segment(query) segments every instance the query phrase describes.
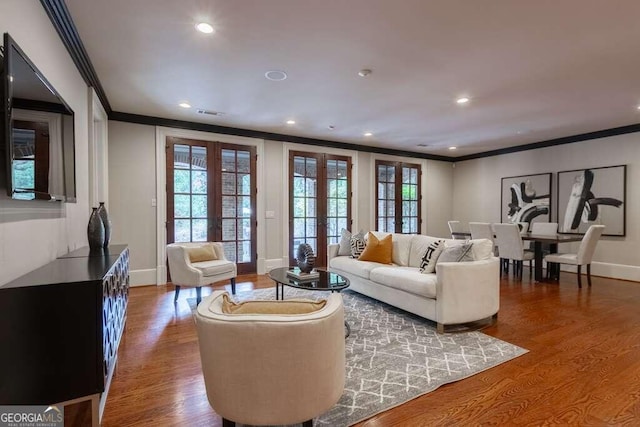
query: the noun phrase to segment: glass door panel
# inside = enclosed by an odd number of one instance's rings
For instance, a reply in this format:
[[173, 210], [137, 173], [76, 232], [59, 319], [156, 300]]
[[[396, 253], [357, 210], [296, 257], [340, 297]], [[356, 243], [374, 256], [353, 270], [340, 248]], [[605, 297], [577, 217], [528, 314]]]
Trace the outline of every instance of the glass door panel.
[[420, 165], [416, 165], [377, 160], [376, 165], [376, 186], [377, 190], [376, 211], [376, 223], [379, 231], [389, 232], [419, 234], [420, 232], [421, 218], [420, 199], [421, 201], [420, 181], [421, 172]]
[[318, 162], [316, 158], [300, 156], [293, 156], [293, 188], [291, 192], [293, 195], [293, 207], [291, 216], [293, 220], [290, 235], [292, 242], [290, 254], [290, 258], [294, 261], [298, 246], [303, 243], [309, 244], [313, 249], [315, 254], [318, 254], [317, 235], [317, 210]]
[[331, 159], [326, 159], [326, 181], [327, 193], [326, 228], [327, 244], [335, 243], [339, 243], [342, 229], [349, 229], [350, 223], [350, 215], [349, 202], [350, 198], [349, 175], [349, 164], [347, 160]]
[[173, 181], [173, 191], [169, 193], [168, 206], [173, 205], [173, 233], [168, 233], [168, 240], [174, 242], [207, 241], [208, 192], [207, 175], [207, 147], [178, 144], [174, 144], [172, 149], [173, 165], [172, 177]]
[[402, 233], [418, 233], [418, 228], [419, 218], [418, 214], [419, 210], [419, 197], [418, 188], [419, 184], [418, 180], [419, 175], [418, 168], [402, 166], [402, 173]]
[[351, 225], [350, 202], [351, 197], [350, 180], [351, 166], [349, 157], [327, 155], [315, 153], [291, 152], [289, 161], [290, 167], [290, 234], [289, 249], [291, 265], [295, 265], [297, 248], [302, 243], [307, 243], [312, 247], [316, 256], [316, 266], [325, 266], [327, 245], [339, 242], [340, 235], [343, 228], [350, 229]]

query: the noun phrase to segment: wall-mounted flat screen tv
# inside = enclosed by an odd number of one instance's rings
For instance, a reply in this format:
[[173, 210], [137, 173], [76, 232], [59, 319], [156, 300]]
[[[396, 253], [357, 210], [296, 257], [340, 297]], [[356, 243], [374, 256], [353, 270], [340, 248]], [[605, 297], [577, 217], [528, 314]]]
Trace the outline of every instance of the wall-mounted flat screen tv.
[[3, 52], [3, 116], [2, 136], [4, 140], [7, 172], [7, 191], [10, 198], [24, 200], [42, 200], [76, 202], [74, 127], [74, 112], [12, 38], [5, 32]]

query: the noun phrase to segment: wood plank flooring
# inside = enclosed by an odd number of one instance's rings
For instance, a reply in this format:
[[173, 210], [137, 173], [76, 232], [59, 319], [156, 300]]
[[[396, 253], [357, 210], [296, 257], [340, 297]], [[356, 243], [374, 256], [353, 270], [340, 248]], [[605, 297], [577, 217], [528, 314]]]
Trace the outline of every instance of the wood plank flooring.
[[[385, 426], [558, 425], [594, 426], [615, 425], [640, 426], [640, 283], [593, 277], [593, 288], [584, 287], [578, 290], [575, 275], [562, 272], [560, 284], [535, 284], [530, 281], [525, 268], [525, 279], [520, 283], [504, 277], [501, 283], [501, 307], [497, 324], [487, 328], [482, 332], [528, 349], [528, 354], [461, 381], [451, 384], [360, 423], [360, 427]], [[221, 419], [209, 406], [202, 377], [195, 327], [186, 298], [195, 298], [195, 289], [182, 289], [177, 306], [173, 305], [173, 286], [131, 288], [126, 329], [119, 351], [119, 359], [103, 417], [103, 427], [144, 426], [221, 426]], [[245, 275], [238, 278], [238, 289], [246, 290], [274, 286], [265, 276]], [[203, 297], [211, 292], [211, 288], [203, 288]]]

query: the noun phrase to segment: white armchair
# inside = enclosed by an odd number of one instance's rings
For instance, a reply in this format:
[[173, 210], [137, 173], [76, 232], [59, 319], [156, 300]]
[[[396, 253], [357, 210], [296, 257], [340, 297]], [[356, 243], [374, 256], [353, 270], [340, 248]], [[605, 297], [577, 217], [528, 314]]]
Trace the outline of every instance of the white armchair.
[[[312, 419], [322, 414], [335, 405], [343, 393], [345, 380], [344, 309], [340, 293], [330, 293], [325, 306], [317, 310], [301, 314], [226, 314], [223, 310], [224, 292], [216, 291], [199, 305], [195, 316], [204, 380], [208, 399], [212, 407], [223, 419], [223, 426], [232, 426], [238, 423], [253, 425], [286, 425], [303, 422], [305, 427], [312, 426]], [[290, 300], [270, 302], [275, 305], [287, 304]], [[279, 312], [278, 308], [273, 307], [269, 312]]]
[[[167, 255], [172, 283], [175, 285], [175, 295], [174, 302], [178, 299], [180, 288], [182, 286], [196, 287], [197, 301], [199, 304], [201, 300], [201, 287], [217, 282], [225, 280], [230, 280], [233, 295], [235, 292], [235, 279], [237, 275], [237, 268], [235, 263], [226, 259], [223, 248], [222, 243], [216, 242], [185, 242], [181, 243], [174, 243], [167, 245]], [[189, 254], [190, 250], [201, 248], [206, 245], [211, 245], [215, 253], [215, 259], [196, 262], [192, 262]]]

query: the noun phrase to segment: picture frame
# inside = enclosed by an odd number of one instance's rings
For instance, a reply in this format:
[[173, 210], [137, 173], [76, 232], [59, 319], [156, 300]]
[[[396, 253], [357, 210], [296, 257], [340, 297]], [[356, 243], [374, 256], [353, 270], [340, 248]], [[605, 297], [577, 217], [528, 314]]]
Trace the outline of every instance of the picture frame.
[[506, 223], [527, 223], [528, 230], [532, 222], [550, 222], [552, 209], [552, 173], [540, 173], [536, 174], [507, 177], [501, 178], [501, 222]]
[[603, 235], [608, 236], [626, 236], [626, 165], [617, 165], [602, 167], [581, 169], [558, 172], [557, 185], [558, 202], [557, 207], [558, 229], [560, 234], [584, 234], [591, 224], [601, 224], [606, 226]]

